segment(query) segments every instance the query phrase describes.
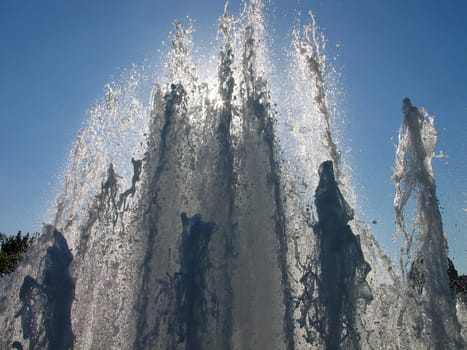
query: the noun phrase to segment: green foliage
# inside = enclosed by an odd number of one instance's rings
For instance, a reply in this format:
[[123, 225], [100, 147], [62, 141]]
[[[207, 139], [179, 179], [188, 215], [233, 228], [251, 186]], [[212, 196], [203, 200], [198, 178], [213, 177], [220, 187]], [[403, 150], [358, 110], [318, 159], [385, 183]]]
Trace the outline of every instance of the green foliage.
[[6, 274], [8, 274], [14, 271], [19, 263], [22, 259], [24, 254], [28, 248], [32, 243], [37, 235], [30, 236], [29, 233], [23, 236], [20, 230], [16, 236], [10, 236], [0, 233], [0, 277]]

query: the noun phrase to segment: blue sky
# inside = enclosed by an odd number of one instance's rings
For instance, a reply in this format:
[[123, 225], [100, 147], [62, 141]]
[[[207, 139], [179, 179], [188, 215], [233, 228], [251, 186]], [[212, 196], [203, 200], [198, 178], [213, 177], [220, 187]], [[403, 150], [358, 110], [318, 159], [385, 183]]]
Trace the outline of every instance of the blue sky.
[[[436, 116], [435, 124], [440, 133], [437, 149], [449, 154], [449, 159], [435, 159], [435, 172], [446, 231], [449, 237], [450, 251], [459, 270], [467, 272], [467, 177], [466, 145], [467, 133], [467, 2], [460, 0], [439, 1], [429, 0], [396, 1], [357, 0], [295, 1], [275, 0], [268, 4], [268, 23], [273, 29], [279, 51], [287, 47], [296, 12], [313, 10], [328, 39], [330, 57], [337, 56], [336, 64], [342, 73], [341, 84], [345, 96], [340, 104], [347, 119], [346, 144], [352, 147], [352, 161], [355, 181], [361, 200], [364, 218], [369, 222], [375, 219], [379, 222], [372, 226], [374, 235], [391, 251], [399, 244], [392, 244], [394, 212], [392, 206], [394, 187], [390, 179], [395, 150], [390, 138], [396, 139], [401, 120], [401, 101], [404, 96], [410, 97], [414, 105], [426, 107], [429, 113]], [[74, 0], [1, 0], [0, 6], [0, 157], [2, 164], [0, 174], [0, 232], [37, 231], [54, 192], [70, 146], [84, 120], [86, 111], [103, 92], [103, 86], [124, 67], [157, 59], [156, 51], [166, 39], [175, 18], [184, 19], [187, 15], [195, 20], [195, 44], [201, 45], [214, 41], [218, 15], [222, 13], [224, 1]], [[231, 0], [232, 8], [239, 9], [238, 1]]]

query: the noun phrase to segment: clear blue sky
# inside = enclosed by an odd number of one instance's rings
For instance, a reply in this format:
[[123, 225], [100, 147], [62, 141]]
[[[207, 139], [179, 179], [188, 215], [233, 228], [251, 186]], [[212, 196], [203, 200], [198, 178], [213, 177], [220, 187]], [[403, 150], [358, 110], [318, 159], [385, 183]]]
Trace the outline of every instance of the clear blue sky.
[[[394, 188], [390, 180], [394, 154], [391, 136], [396, 140], [401, 120], [401, 101], [404, 96], [410, 97], [415, 106], [424, 106], [436, 119], [436, 125], [440, 133], [438, 148], [449, 155], [449, 159], [435, 160], [435, 172], [446, 231], [449, 236], [450, 251], [459, 270], [467, 272], [467, 174], [467, 2], [463, 0], [397, 0], [385, 1], [357, 0], [295, 1], [277, 0], [267, 4], [271, 10], [267, 21], [276, 31], [277, 49], [282, 50], [288, 43], [287, 33], [293, 27], [296, 10], [313, 10], [328, 39], [330, 58], [338, 54], [337, 63], [343, 73], [341, 83], [346, 96], [341, 104], [348, 120], [347, 143], [352, 149], [354, 175], [364, 211], [363, 216], [369, 223], [375, 218], [379, 223], [372, 226], [376, 238], [391, 250], [397, 245], [391, 245], [394, 215], [392, 207]], [[57, 178], [65, 164], [68, 150], [84, 120], [86, 111], [103, 92], [103, 86], [123, 68], [157, 58], [156, 51], [171, 29], [173, 20], [189, 16], [195, 20], [195, 41], [206, 43], [215, 39], [217, 20], [223, 9], [223, 1], [75, 0], [2, 0], [0, 6], [0, 232], [37, 231], [56, 188]], [[231, 0], [232, 8], [238, 9], [238, 1]]]

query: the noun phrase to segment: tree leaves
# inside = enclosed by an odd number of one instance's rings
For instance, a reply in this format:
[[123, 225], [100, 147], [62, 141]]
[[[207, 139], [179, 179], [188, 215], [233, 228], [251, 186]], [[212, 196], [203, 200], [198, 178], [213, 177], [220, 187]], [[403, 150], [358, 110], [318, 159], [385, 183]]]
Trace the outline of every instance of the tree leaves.
[[23, 236], [20, 230], [16, 236], [9, 236], [0, 232], [0, 277], [10, 273], [14, 271], [19, 263], [22, 259], [24, 254], [28, 248], [34, 240], [38, 235], [37, 233], [31, 236], [29, 233]]

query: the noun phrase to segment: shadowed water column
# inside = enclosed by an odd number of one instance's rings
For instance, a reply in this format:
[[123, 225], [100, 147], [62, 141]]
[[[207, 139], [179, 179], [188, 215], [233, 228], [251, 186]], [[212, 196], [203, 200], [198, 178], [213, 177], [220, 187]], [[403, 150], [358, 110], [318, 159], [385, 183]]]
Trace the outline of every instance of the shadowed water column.
[[[143, 284], [139, 295], [137, 332], [134, 347], [138, 349], [160, 348], [181, 349], [229, 349], [231, 340], [231, 245], [232, 229], [231, 216], [233, 196], [232, 191], [232, 157], [230, 136], [231, 106], [232, 91], [234, 83], [230, 66], [233, 59], [228, 37], [221, 48], [221, 63], [218, 71], [219, 87], [215, 100], [206, 97], [204, 87], [186, 70], [176, 71], [190, 65], [187, 47], [190, 43], [190, 33], [177, 24], [171, 65], [174, 84], [156, 90], [154, 96], [153, 124], [148, 155], [149, 162], [143, 170], [148, 183], [146, 196], [148, 207], [144, 214], [143, 229], [149, 233], [146, 255], [143, 265]], [[210, 229], [197, 230], [205, 226], [198, 217], [188, 218], [192, 213], [200, 213], [205, 220], [215, 223], [217, 233], [211, 236]]]
[[[433, 119], [423, 109], [412, 106], [410, 99], [404, 98], [402, 108], [404, 115], [403, 123], [399, 136], [399, 144], [397, 150], [395, 171], [393, 177], [396, 187], [396, 194], [394, 202], [396, 213], [396, 221], [398, 232], [404, 235], [404, 242], [401, 252], [401, 263], [406, 283], [417, 293], [408, 292], [409, 303], [413, 302], [422, 305], [420, 316], [410, 314], [402, 308], [401, 316], [412, 320], [417, 323], [415, 337], [425, 344], [429, 344], [435, 349], [449, 349], [462, 348], [462, 340], [455, 310], [455, 302], [450, 292], [448, 274], [447, 242], [443, 232], [442, 221], [436, 191], [436, 187], [431, 163], [438, 134], [433, 125]], [[405, 212], [407, 203], [415, 206], [416, 216], [410, 228], [406, 221]], [[412, 198], [414, 203], [408, 202]]]
[[319, 220], [313, 229], [318, 236], [319, 246], [319, 262], [321, 269], [318, 284], [321, 309], [318, 316], [320, 326], [326, 349], [360, 349], [360, 344], [355, 322], [357, 309], [357, 299], [362, 298], [371, 299], [369, 288], [365, 279], [371, 268], [364, 258], [358, 237], [354, 235], [348, 223], [353, 217], [353, 211], [343, 197], [337, 185], [334, 174], [332, 161], [324, 161], [319, 168], [320, 181], [315, 194], [315, 203]]
[[[182, 212], [181, 219], [183, 227], [182, 238], [182, 243], [180, 249], [180, 271], [174, 276], [175, 292], [175, 310], [171, 324], [172, 331], [176, 333], [180, 342], [186, 341], [186, 349], [200, 350], [203, 349], [203, 337], [209, 315], [208, 312], [208, 303], [205, 292], [208, 287], [208, 282], [207, 277], [212, 263], [209, 258], [208, 249], [212, 233], [218, 229], [214, 223], [203, 222], [200, 215], [196, 215], [189, 219], [186, 214]], [[210, 297], [216, 298], [215, 294]]]
[[[23, 338], [29, 340], [29, 350], [46, 349], [50, 350], [59, 349], [72, 349], [74, 340], [71, 321], [71, 307], [73, 302], [75, 285], [73, 279], [70, 275], [69, 268], [73, 258], [66, 241], [62, 234], [58, 231], [48, 227], [48, 235], [53, 235], [54, 244], [47, 248], [47, 252], [42, 262], [42, 276], [37, 280], [28, 275], [25, 277], [19, 293], [19, 298], [21, 302], [21, 307], [14, 317], [21, 317], [21, 325], [23, 333]], [[16, 346], [21, 345], [17, 340]]]

